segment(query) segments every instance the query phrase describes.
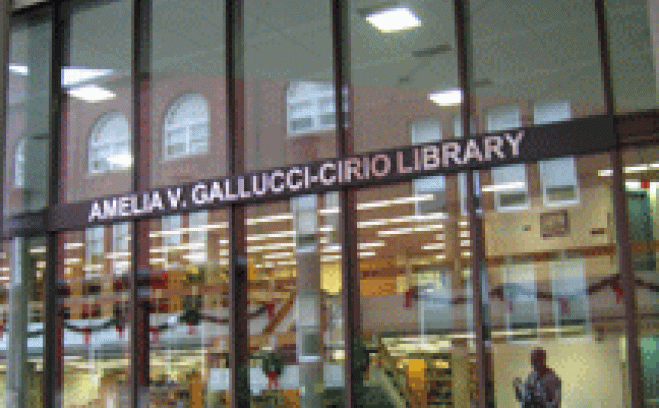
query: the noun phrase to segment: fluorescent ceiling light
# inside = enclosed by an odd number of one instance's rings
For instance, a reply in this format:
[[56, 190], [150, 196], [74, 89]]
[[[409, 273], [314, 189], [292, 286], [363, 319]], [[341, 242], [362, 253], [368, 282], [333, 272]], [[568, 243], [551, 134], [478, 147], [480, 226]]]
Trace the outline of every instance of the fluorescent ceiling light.
[[341, 259], [341, 255], [323, 255], [325, 256], [321, 256], [321, 262], [329, 262]]
[[402, 6], [395, 6], [374, 11], [366, 16], [366, 20], [379, 30], [386, 33], [404, 30], [420, 26], [421, 22], [418, 18], [409, 8]]
[[260, 223], [275, 222], [289, 220], [293, 220], [293, 213], [284, 213], [282, 214], [277, 214], [269, 216], [266, 216], [258, 218], [248, 219], [246, 223], [249, 225], [256, 225]]
[[64, 245], [64, 249], [74, 249], [83, 247], [85, 245], [82, 243], [65, 243]]
[[116, 94], [109, 90], [100, 87], [95, 85], [90, 85], [72, 89], [68, 91], [69, 94], [79, 99], [89, 102], [97, 102], [114, 98]]
[[263, 259], [284, 259], [293, 257], [293, 253], [291, 252], [277, 252], [273, 253], [267, 254], [263, 256]]
[[358, 222], [358, 228], [364, 228], [374, 226], [381, 226], [386, 225], [390, 223], [399, 223], [416, 221], [420, 222], [430, 220], [444, 219], [448, 218], [448, 213], [437, 212], [439, 213], [430, 213], [422, 215], [417, 215], [403, 216], [395, 218], [383, 219], [377, 219], [368, 221]]
[[255, 241], [266, 240], [276, 238], [296, 237], [296, 232], [291, 230], [292, 231], [283, 231], [275, 233], [266, 234], [262, 234], [248, 235], [247, 237], [247, 241]]
[[639, 165], [635, 165], [626, 167], [624, 169], [625, 173], [629, 173], [647, 171], [648, 169], [648, 165], [640, 164]]
[[463, 99], [463, 92], [459, 89], [452, 89], [450, 90], [440, 91], [428, 94], [428, 98], [433, 102], [441, 106], [447, 106], [458, 105], [462, 103]]
[[[648, 171], [653, 170], [659, 168], [659, 162], [655, 162], [648, 164], [638, 164], [624, 167], [623, 170], [624, 173], [634, 173]], [[598, 176], [613, 176], [613, 169], [604, 169], [598, 171]]]
[[62, 75], [61, 80], [62, 82], [62, 86], [67, 87], [74, 86], [86, 81], [109, 75], [113, 73], [113, 70], [109, 69], [81, 68], [77, 67], [67, 67], [62, 69]]
[[406, 197], [401, 197], [394, 199], [385, 200], [381, 200], [358, 204], [357, 207], [358, 210], [363, 210], [379, 208], [386, 207], [394, 205], [403, 204], [407, 204], [424, 201], [429, 201], [434, 199], [434, 196], [431, 194], [425, 194], [423, 195], [414, 196]]

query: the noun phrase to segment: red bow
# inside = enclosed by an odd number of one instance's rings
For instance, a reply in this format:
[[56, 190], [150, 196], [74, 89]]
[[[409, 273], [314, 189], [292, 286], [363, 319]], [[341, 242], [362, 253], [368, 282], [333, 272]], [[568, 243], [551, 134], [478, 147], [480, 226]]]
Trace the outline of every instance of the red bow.
[[269, 371], [265, 373], [268, 379], [268, 388], [278, 387], [278, 376], [276, 371]]
[[84, 336], [84, 340], [85, 344], [89, 344], [91, 336], [91, 328], [89, 327], [85, 327], [87, 328], [83, 328], [82, 331]]

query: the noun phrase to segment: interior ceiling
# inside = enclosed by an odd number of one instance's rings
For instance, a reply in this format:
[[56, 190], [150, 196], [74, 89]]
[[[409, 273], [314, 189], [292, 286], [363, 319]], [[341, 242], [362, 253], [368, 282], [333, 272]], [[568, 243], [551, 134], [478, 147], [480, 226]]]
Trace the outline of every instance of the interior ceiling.
[[[552, 98], [602, 100], [599, 60], [593, 0], [561, 0], [550, 2], [522, 2], [511, 0], [472, 0], [470, 4], [475, 81], [481, 84], [475, 91], [480, 94], [529, 99]], [[379, 5], [380, 0], [353, 0], [351, 4], [350, 22], [351, 32], [352, 79], [355, 86], [408, 87], [429, 91], [457, 88], [457, 58], [452, 0], [407, 0], [402, 2], [417, 14], [423, 24], [419, 28], [393, 33], [382, 33], [370, 25], [359, 11]], [[332, 79], [332, 52], [329, 2], [325, 0], [299, 1], [249, 0], [244, 8], [245, 68], [247, 78], [267, 78], [284, 81]], [[152, 57], [153, 71], [208, 75], [224, 75], [224, 6], [221, 0], [197, 0], [183, 12], [179, 0], [153, 0]], [[618, 93], [643, 102], [654, 100], [653, 60], [645, 0], [607, 1], [613, 54], [614, 79]], [[130, 71], [131, 1], [96, 2], [87, 7], [76, 9], [72, 30], [71, 61], [74, 66], [115, 69], [125, 76]], [[415, 57], [414, 53], [434, 47], [443, 48], [437, 55]], [[628, 80], [629, 72], [639, 73]]]

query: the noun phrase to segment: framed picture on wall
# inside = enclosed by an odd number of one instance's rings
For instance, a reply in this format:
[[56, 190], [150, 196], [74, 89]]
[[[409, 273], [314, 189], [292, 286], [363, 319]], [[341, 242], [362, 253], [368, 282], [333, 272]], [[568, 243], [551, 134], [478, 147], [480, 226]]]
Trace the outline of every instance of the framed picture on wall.
[[567, 210], [562, 210], [558, 211], [554, 211], [540, 214], [540, 233], [543, 238], [564, 237], [569, 235], [569, 222]]

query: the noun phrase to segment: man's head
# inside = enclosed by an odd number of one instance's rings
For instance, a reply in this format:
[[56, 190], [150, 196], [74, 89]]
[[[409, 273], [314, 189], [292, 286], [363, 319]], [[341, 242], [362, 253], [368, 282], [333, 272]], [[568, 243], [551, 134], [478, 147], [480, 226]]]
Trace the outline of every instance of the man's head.
[[531, 364], [534, 370], [535, 371], [541, 373], [545, 371], [547, 367], [546, 362], [546, 353], [544, 349], [540, 348], [537, 348], [532, 351], [530, 356]]

